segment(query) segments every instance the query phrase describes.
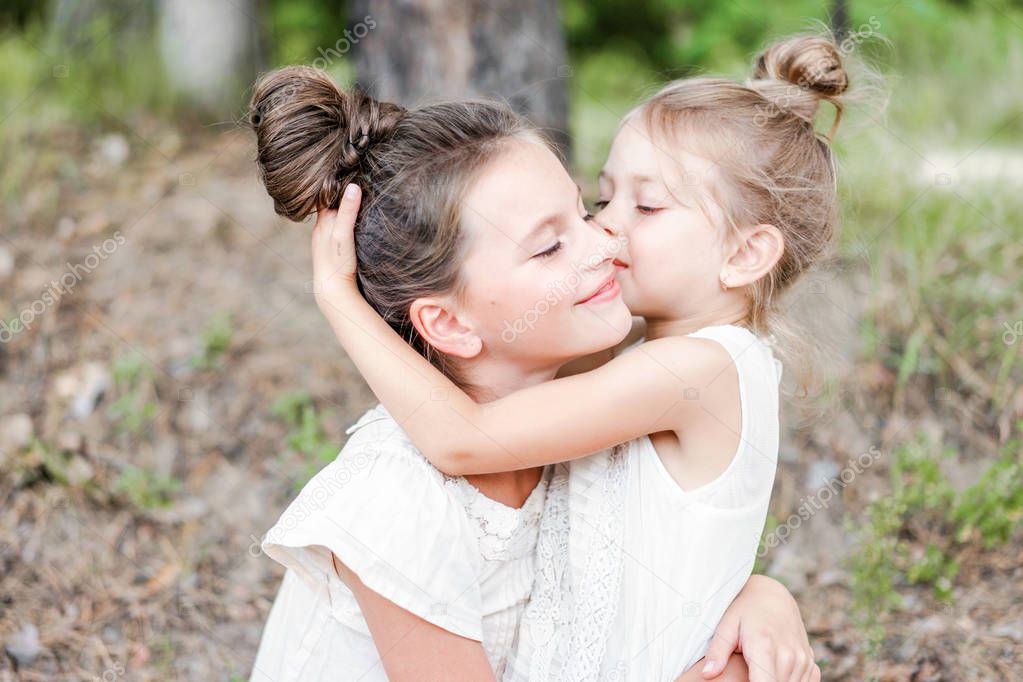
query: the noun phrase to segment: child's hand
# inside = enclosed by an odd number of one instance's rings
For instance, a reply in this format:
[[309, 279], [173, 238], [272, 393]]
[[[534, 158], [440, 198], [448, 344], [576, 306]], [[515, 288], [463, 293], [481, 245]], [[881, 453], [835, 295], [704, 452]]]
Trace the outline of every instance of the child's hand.
[[312, 238], [313, 282], [314, 294], [319, 308], [328, 319], [337, 314], [343, 307], [343, 297], [358, 292], [356, 281], [356, 259], [354, 235], [354, 228], [361, 201], [361, 191], [357, 184], [351, 183], [346, 188], [338, 209], [318, 211]]
[[791, 594], [777, 581], [762, 575], [753, 575], [725, 613], [712, 639], [705, 659], [707, 663], [702, 673], [705, 679], [715, 679], [720, 673], [723, 663], [735, 650], [742, 653], [748, 665], [750, 682], [820, 682], [821, 669], [816, 665], [798, 606]]

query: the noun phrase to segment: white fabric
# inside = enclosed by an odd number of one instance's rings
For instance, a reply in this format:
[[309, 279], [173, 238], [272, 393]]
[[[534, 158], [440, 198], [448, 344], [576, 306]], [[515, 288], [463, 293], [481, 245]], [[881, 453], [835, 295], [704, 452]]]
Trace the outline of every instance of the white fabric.
[[560, 466], [549, 486], [548, 507], [540, 531], [536, 585], [523, 620], [519, 648], [504, 680], [624, 681], [653, 682], [674, 679], [703, 656], [718, 621], [750, 575], [766, 516], [776, 468], [779, 434], [778, 395], [781, 367], [767, 344], [742, 327], [728, 325], [704, 328], [690, 336], [715, 340], [725, 348], [737, 368], [742, 420], [740, 443], [727, 469], [714, 481], [684, 492], [668, 473], [646, 435], [615, 449], [570, 463], [567, 473]]
[[497, 676], [502, 674], [518, 631], [518, 623], [532, 587], [536, 539], [552, 468], [548, 469], [521, 509], [512, 508], [488, 498], [463, 478], [445, 476], [423, 457], [382, 405], [375, 406], [348, 430], [351, 436], [338, 456], [310, 481], [264, 537], [262, 550], [288, 568], [266, 624], [251, 679], [268, 682], [356, 679], [371, 682], [387, 680], [370, 633], [353, 594], [335, 574], [330, 553], [336, 554], [369, 588], [424, 619], [461, 636], [481, 641]]

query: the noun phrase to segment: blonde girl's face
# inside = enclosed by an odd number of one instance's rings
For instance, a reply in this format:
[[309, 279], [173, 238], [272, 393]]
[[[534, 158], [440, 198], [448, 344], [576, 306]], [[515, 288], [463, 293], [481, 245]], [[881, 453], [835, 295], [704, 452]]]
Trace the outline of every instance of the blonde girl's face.
[[495, 357], [530, 366], [552, 366], [616, 344], [628, 333], [632, 322], [615, 277], [614, 257], [621, 252], [621, 241], [611, 236], [592, 220], [583, 205], [579, 189], [556, 156], [540, 142], [529, 138], [512, 141], [484, 170], [466, 194], [461, 212], [468, 245], [462, 272], [465, 289], [463, 311], [483, 341], [483, 347]]
[[664, 143], [634, 117], [625, 121], [615, 138], [599, 179], [598, 222], [626, 238], [626, 246], [616, 265], [625, 303], [635, 315], [658, 319], [682, 319], [699, 316], [702, 308], [710, 304], [720, 292], [719, 278], [725, 258], [720, 207], [705, 199], [707, 184], [713, 181], [714, 165], [707, 160]]

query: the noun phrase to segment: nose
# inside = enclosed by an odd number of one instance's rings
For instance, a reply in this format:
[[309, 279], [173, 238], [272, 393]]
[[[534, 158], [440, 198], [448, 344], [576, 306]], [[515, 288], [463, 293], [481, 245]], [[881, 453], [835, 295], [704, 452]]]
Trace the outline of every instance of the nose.
[[620, 231], [611, 224], [601, 219], [599, 215], [592, 218], [592, 222], [608, 235], [613, 237], [618, 236]]
[[614, 259], [620, 248], [620, 237], [614, 229], [594, 221], [593, 226], [597, 228], [589, 231], [590, 237], [584, 260], [589, 269], [596, 270], [604, 269]]

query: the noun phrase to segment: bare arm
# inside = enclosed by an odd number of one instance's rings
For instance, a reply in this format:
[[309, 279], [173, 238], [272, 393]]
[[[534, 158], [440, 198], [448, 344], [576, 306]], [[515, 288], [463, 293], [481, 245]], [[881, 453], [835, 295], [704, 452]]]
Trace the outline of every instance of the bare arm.
[[393, 682], [417, 682], [442, 679], [457, 682], [497, 682], [481, 643], [449, 632], [407, 611], [365, 586], [356, 574], [332, 555], [335, 569], [342, 580], [353, 592], [372, 635], [388, 678]]
[[[728, 400], [725, 381], [712, 386], [713, 377], [731, 364], [725, 350], [713, 342], [682, 337], [657, 339], [592, 371], [535, 385], [488, 403], [478, 404], [407, 344], [359, 297], [354, 296], [327, 315], [335, 332], [367, 382], [425, 456], [441, 470], [457, 476], [521, 469], [578, 458], [649, 433], [676, 429], [714, 401]], [[684, 400], [686, 389], [696, 389], [701, 401]], [[734, 389], [730, 399], [738, 398]]]

